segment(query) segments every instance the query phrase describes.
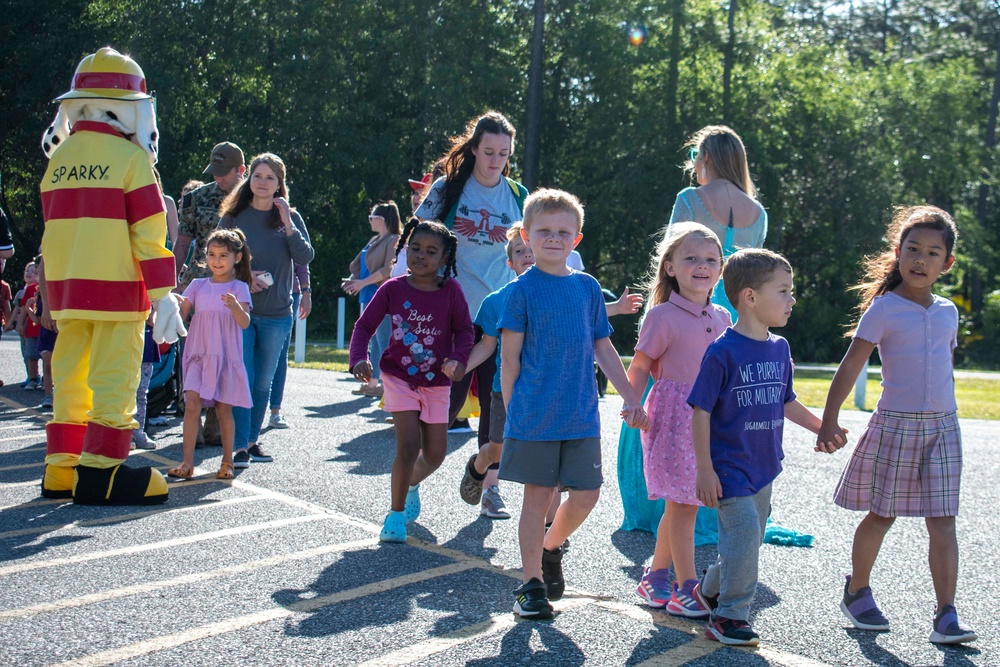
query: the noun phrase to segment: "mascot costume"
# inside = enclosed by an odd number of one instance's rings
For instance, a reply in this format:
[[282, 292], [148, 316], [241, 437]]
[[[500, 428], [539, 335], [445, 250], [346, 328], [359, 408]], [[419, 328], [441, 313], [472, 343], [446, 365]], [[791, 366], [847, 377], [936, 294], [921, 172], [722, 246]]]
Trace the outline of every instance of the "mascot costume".
[[153, 174], [158, 140], [153, 99], [148, 95], [143, 71], [132, 59], [106, 47], [80, 61], [68, 92], [56, 99], [61, 104], [55, 121], [44, 134], [42, 146], [50, 161], [40, 189], [45, 223], [42, 245], [48, 304], [60, 334], [52, 359], [55, 410], [47, 428], [47, 455], [41, 495], [50, 498], [71, 498], [78, 504], [126, 505], [163, 503], [169, 494], [162, 474], [150, 468], [129, 468], [123, 464], [130, 451], [131, 431], [139, 426], [133, 418], [143, 347], [143, 324], [153, 306], [156, 318], [153, 337], [170, 342], [185, 334], [175, 295], [170, 293], [175, 283], [173, 255], [166, 247], [165, 207]]

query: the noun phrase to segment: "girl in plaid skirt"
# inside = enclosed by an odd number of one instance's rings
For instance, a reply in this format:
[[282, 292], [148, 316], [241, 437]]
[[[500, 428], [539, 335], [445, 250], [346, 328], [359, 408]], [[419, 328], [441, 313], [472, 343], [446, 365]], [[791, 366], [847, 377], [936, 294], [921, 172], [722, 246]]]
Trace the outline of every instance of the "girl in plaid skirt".
[[835, 443], [836, 436], [847, 437], [838, 423], [839, 409], [876, 346], [882, 362], [882, 396], [838, 483], [834, 501], [843, 508], [868, 512], [856, 530], [852, 550], [852, 574], [847, 576], [841, 609], [858, 629], [888, 631], [889, 623], [873, 599], [868, 580], [885, 536], [897, 516], [924, 516], [929, 535], [930, 566], [937, 602], [930, 642], [951, 644], [975, 640], [977, 635], [960, 621], [954, 607], [958, 568], [958, 549], [955, 524], [958, 507], [962, 454], [953, 376], [953, 352], [957, 344], [958, 310], [951, 301], [931, 293], [935, 280], [953, 265], [957, 231], [952, 217], [942, 210], [928, 205], [897, 209], [888, 232], [891, 248], [865, 260], [866, 280], [856, 288], [862, 293], [861, 317], [851, 334], [854, 338], [831, 384], [817, 443]]

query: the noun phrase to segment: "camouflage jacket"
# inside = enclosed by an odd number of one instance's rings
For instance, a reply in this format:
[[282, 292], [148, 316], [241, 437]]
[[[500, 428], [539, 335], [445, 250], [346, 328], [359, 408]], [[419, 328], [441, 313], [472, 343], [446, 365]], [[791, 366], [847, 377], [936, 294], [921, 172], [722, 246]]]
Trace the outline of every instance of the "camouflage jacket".
[[188, 267], [182, 276], [184, 285], [196, 278], [210, 276], [206, 263], [206, 242], [208, 237], [217, 227], [220, 218], [219, 211], [222, 202], [228, 193], [220, 189], [214, 181], [192, 191], [183, 197], [178, 208], [178, 234], [192, 237], [192, 243], [186, 263]]

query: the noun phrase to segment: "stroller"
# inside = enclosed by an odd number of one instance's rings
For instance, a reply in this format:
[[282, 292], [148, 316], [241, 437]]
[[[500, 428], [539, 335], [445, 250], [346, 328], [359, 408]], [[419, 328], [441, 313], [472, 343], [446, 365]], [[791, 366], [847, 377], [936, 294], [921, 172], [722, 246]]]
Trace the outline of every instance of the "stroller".
[[154, 363], [153, 374], [150, 381], [147, 397], [147, 421], [151, 418], [156, 417], [168, 410], [172, 403], [176, 403], [173, 412], [178, 415], [183, 414], [183, 394], [181, 390], [181, 356], [179, 343], [161, 345], [161, 358], [159, 362]]

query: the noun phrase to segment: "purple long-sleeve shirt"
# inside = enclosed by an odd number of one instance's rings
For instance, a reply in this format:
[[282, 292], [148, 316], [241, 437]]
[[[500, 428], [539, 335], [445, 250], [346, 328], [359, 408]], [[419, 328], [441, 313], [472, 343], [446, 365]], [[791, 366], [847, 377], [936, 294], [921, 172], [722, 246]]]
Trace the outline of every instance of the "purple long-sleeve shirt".
[[389, 345], [378, 362], [380, 370], [415, 386], [449, 386], [451, 381], [441, 372], [442, 361], [447, 358], [466, 364], [474, 342], [474, 330], [464, 293], [456, 281], [448, 279], [439, 290], [431, 291], [418, 290], [409, 284], [406, 275], [388, 280], [381, 285], [355, 325], [350, 344], [350, 369], [366, 358], [369, 341], [387, 314], [391, 317], [392, 325]]

